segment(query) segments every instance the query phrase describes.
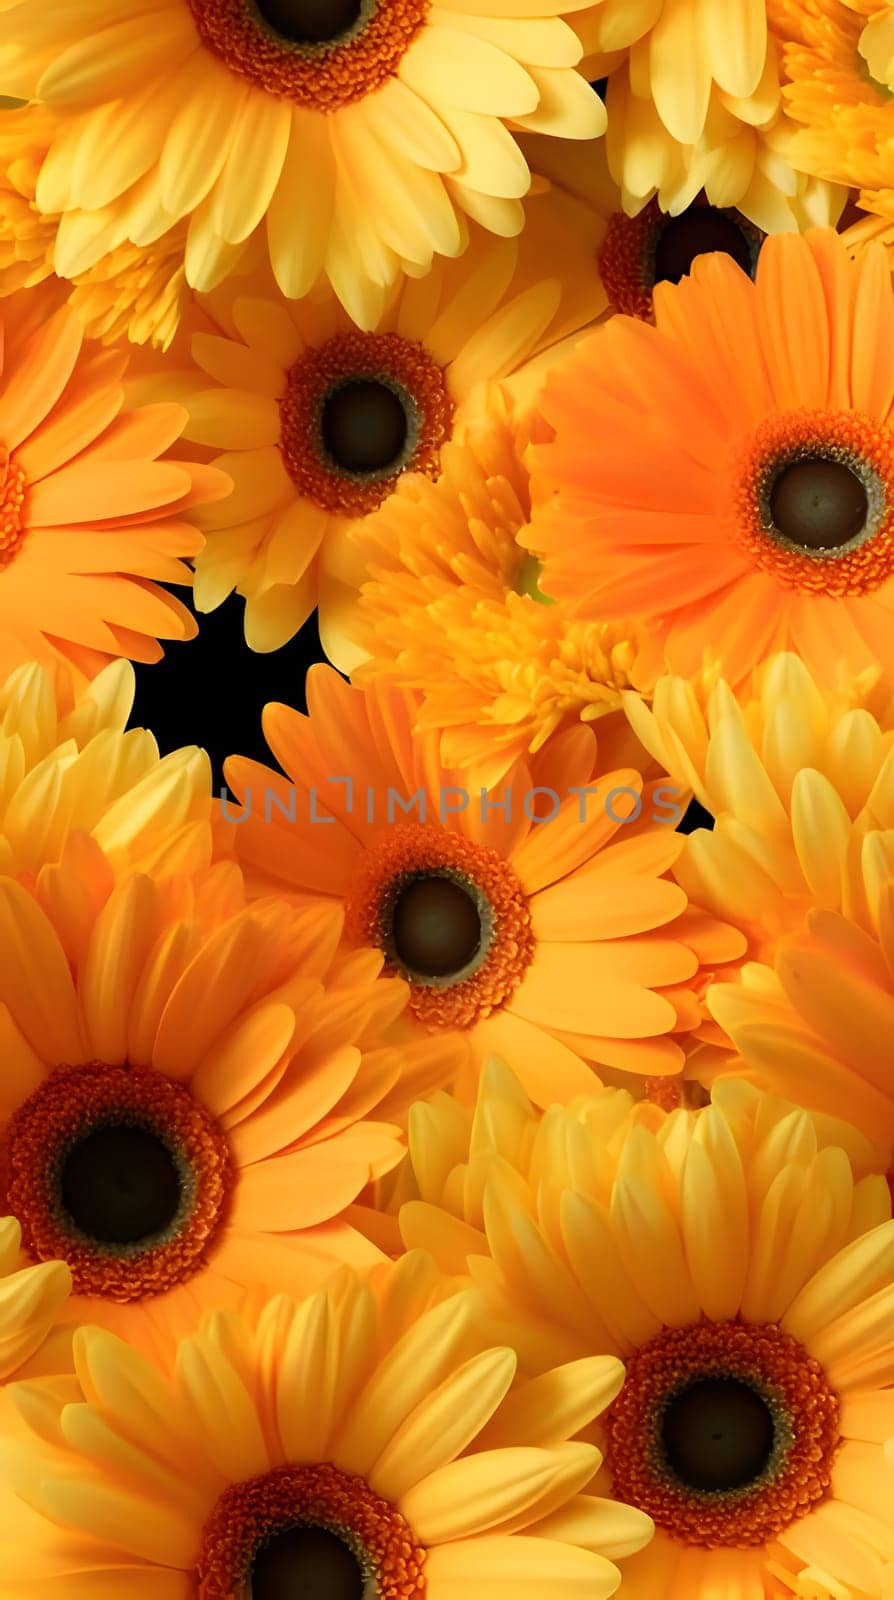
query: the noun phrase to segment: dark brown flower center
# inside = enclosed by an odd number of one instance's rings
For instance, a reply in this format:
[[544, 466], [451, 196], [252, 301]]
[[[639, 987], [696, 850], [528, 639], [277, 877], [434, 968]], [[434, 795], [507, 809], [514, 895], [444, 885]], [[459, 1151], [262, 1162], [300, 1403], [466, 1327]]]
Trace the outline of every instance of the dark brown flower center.
[[655, 249], [654, 282], [666, 281], [676, 284], [691, 270], [694, 261], [701, 253], [722, 252], [728, 255], [747, 273], [751, 273], [752, 257], [750, 244], [742, 230], [731, 216], [708, 205], [695, 205], [679, 216], [669, 218], [663, 225]]
[[61, 1200], [63, 1207], [82, 1234], [103, 1243], [136, 1244], [164, 1232], [176, 1218], [183, 1197], [181, 1181], [173, 1155], [161, 1139], [148, 1128], [111, 1123], [87, 1133], [66, 1154], [60, 1177]]
[[335, 1534], [324, 1528], [312, 1525], [302, 1525], [280, 1531], [264, 1542], [254, 1557], [251, 1574], [251, 1600], [363, 1600], [364, 1577], [357, 1559], [345, 1543]]
[[398, 465], [407, 443], [409, 423], [405, 407], [396, 391], [379, 380], [359, 378], [342, 384], [331, 392], [324, 401], [321, 416], [321, 432], [326, 451], [341, 470], [354, 473], [391, 473]]
[[660, 1428], [660, 1438], [671, 1470], [682, 1484], [697, 1491], [730, 1491], [759, 1481], [773, 1453], [775, 1437], [773, 1418], [765, 1401], [749, 1384], [732, 1378], [699, 1379], [668, 1400]]
[[258, 12], [265, 24], [283, 40], [297, 44], [318, 44], [337, 40], [351, 29], [360, 17], [361, 9], [360, 0], [253, 0]]
[[414, 878], [399, 891], [392, 913], [393, 942], [398, 959], [410, 971], [426, 977], [440, 977], [461, 971], [473, 958], [479, 949], [482, 935], [480, 914], [473, 898], [461, 884], [446, 876], [433, 875]]
[[793, 544], [812, 550], [832, 550], [848, 543], [861, 532], [865, 525], [869, 510], [866, 488], [860, 478], [845, 463], [818, 456], [797, 459], [781, 470], [773, 483], [769, 500], [771, 517], [776, 530]]

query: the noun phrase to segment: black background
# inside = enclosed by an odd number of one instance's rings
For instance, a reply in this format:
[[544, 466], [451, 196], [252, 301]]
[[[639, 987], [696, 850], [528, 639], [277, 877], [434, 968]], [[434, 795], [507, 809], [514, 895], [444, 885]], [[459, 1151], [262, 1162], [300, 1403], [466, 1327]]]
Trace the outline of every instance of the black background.
[[[243, 635], [244, 600], [234, 594], [208, 615], [198, 615], [199, 635], [191, 641], [164, 643], [164, 659], [152, 665], [135, 665], [137, 687], [131, 726], [145, 726], [153, 732], [163, 755], [181, 746], [197, 744], [206, 749], [212, 762], [214, 793], [218, 794], [223, 784], [222, 763], [229, 754], [239, 754], [265, 763], [268, 767], [278, 770], [261, 731], [261, 713], [266, 702], [276, 700], [306, 712], [304, 682], [309, 665], [325, 660], [317, 631], [316, 612], [287, 646], [266, 655], [249, 650]], [[713, 824], [708, 814], [694, 801], [680, 824], [683, 832]], [[189, 605], [189, 594], [181, 590], [177, 595]]]

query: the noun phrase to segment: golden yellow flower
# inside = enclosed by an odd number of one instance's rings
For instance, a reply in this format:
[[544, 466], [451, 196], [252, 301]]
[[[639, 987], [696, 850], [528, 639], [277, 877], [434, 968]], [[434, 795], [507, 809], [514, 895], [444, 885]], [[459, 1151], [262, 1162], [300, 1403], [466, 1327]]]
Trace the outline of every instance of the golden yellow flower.
[[36, 1580], [42, 1595], [74, 1600], [136, 1596], [140, 1600], [224, 1600], [295, 1595], [375, 1596], [385, 1600], [452, 1600], [460, 1593], [500, 1600], [561, 1594], [564, 1600], [607, 1600], [618, 1588], [621, 1562], [649, 1541], [649, 1517], [584, 1490], [601, 1460], [599, 1449], [574, 1437], [616, 1396], [623, 1374], [619, 1360], [597, 1356], [556, 1368], [538, 1385], [524, 1384], [510, 1340], [489, 1326], [475, 1292], [444, 1279], [424, 1252], [360, 1275], [346, 1270], [300, 1305], [282, 1296], [205, 1320], [199, 1331], [154, 1363], [94, 1327], [78, 1331], [74, 1343], [76, 1381], [17, 1385], [12, 1393], [28, 1428], [7, 1469], [22, 1497], [0, 1532], [0, 1597], [15, 1600]]
[[515, 135], [528, 130], [571, 139], [594, 139], [605, 129], [605, 107], [578, 69], [583, 45], [564, 15], [586, 11], [592, 0], [545, 0], [546, 10], [515, 15], [504, 1], [390, 0], [383, 6], [345, 0], [305, 11], [275, 0], [61, 0], [50, 17], [41, 0], [4, 1], [0, 87], [58, 111], [61, 122], [41, 167], [35, 199], [42, 213], [59, 215], [55, 264], [61, 275], [74, 278], [122, 243], [152, 246], [178, 222], [187, 224], [182, 256], [189, 285], [205, 291], [238, 268], [247, 240], [261, 238], [283, 294], [300, 299], [323, 277], [362, 326], [373, 326], [381, 294], [406, 272], [423, 277], [437, 256], [456, 257], [466, 248], [469, 219], [501, 236], [520, 232], [531, 174]]
[[894, 1361], [889, 1333], [894, 1307], [894, 1228], [888, 1184], [875, 1165], [873, 1145], [853, 1129], [732, 1080], [716, 1086], [710, 1107], [644, 1115], [621, 1091], [535, 1117], [517, 1093], [493, 1079], [482, 1087], [470, 1133], [442, 1141], [447, 1109], [415, 1114], [413, 1165], [426, 1201], [410, 1200], [399, 1212], [407, 1241], [424, 1232], [449, 1271], [467, 1264], [496, 1326], [517, 1326], [520, 1365], [528, 1374], [607, 1351], [625, 1360], [625, 1379], [617, 1399], [586, 1434], [606, 1455], [591, 1489], [648, 1513], [657, 1525], [652, 1544], [624, 1565], [623, 1600], [706, 1600], [776, 1596], [785, 1582], [806, 1596], [814, 1579], [836, 1597], [884, 1600], [894, 1549], [889, 1509], [894, 1488]]
[[879, 830], [894, 829], [894, 699], [880, 668], [856, 678], [843, 675], [838, 689], [819, 686], [801, 658], [786, 651], [770, 658], [740, 700], [712, 668], [695, 681], [666, 675], [657, 681], [651, 705], [630, 692], [622, 696], [631, 725], [648, 752], [714, 817], [714, 830], [700, 829], [690, 834], [672, 872], [691, 897], [729, 918], [748, 933], [751, 957], [770, 960], [777, 938], [796, 927], [813, 906], [842, 911], [868, 928], [872, 924], [864, 874], [866, 861], [880, 855]]
[[441, 730], [441, 752], [447, 766], [468, 769], [482, 785], [496, 785], [519, 756], [536, 754], [556, 731], [575, 722], [601, 720], [621, 706], [618, 690], [633, 682], [636, 648], [625, 628], [574, 619], [568, 606], [551, 603], [537, 587], [538, 562], [517, 544], [515, 534], [529, 521], [530, 501], [524, 455], [530, 429], [495, 384], [479, 416], [467, 427], [463, 440], [445, 444], [437, 482], [415, 473], [403, 476], [386, 505], [358, 528], [356, 542], [370, 577], [361, 587], [354, 638], [367, 655], [351, 676], [359, 686], [380, 677], [422, 693], [419, 727]]
[[877, 0], [767, 0], [772, 27], [780, 40], [786, 111], [796, 131], [792, 144], [792, 160], [804, 171], [856, 189], [861, 207], [890, 221], [894, 204], [894, 103], [894, 37], [890, 3]]
[[528, 223], [520, 239], [494, 238], [479, 228], [459, 261], [436, 261], [425, 278], [405, 279], [384, 296], [372, 330], [361, 331], [325, 287], [297, 303], [284, 300], [267, 268], [233, 280], [202, 301], [190, 322], [192, 361], [176, 384], [164, 362], [139, 385], [141, 399], [178, 395], [191, 413], [184, 437], [208, 450], [236, 484], [232, 497], [199, 515], [208, 542], [196, 562], [195, 602], [200, 611], [214, 610], [234, 588], [246, 598], [245, 631], [250, 647], [268, 652], [285, 644], [318, 605], [320, 633], [327, 655], [342, 671], [350, 671], [361, 656], [351, 638], [365, 562], [351, 533], [390, 500], [404, 472], [439, 478], [445, 445], [461, 436], [476, 413], [484, 379], [530, 384], [574, 332], [593, 321], [606, 307], [594, 262], [599, 219], [580, 200], [551, 189], [527, 201]]

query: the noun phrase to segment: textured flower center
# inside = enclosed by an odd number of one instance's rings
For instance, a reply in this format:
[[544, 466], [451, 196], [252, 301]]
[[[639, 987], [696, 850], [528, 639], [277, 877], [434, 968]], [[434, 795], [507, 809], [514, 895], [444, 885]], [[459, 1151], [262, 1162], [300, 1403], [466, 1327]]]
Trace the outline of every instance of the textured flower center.
[[187, 0], [202, 43], [232, 71], [273, 96], [316, 111], [329, 112], [368, 96], [392, 76], [427, 18], [430, 0]]
[[11, 460], [8, 450], [0, 443], [0, 571], [7, 566], [21, 546], [24, 534], [23, 510], [26, 490], [26, 477], [23, 469]]
[[389, 965], [410, 983], [409, 1011], [429, 1026], [450, 1028], [471, 1026], [507, 1000], [523, 977], [535, 950], [528, 902], [510, 864], [497, 851], [435, 826], [401, 825], [390, 829], [375, 842], [357, 876], [347, 906], [345, 930], [352, 942], [383, 948]]
[[205, 1528], [198, 1567], [201, 1600], [248, 1600], [365, 1600], [425, 1600], [425, 1551], [396, 1507], [374, 1494], [364, 1479], [342, 1472], [329, 1462], [286, 1467], [231, 1486], [219, 1499]]
[[303, 354], [290, 369], [280, 406], [281, 424], [280, 445], [286, 469], [299, 491], [325, 509], [349, 517], [361, 517], [375, 510], [385, 500], [402, 472], [410, 470], [438, 477], [441, 445], [450, 437], [454, 409], [441, 369], [421, 344], [393, 334], [377, 335], [354, 332], [336, 336]]
[[894, 440], [889, 431], [860, 413], [801, 410], [767, 418], [756, 429], [744, 448], [736, 450], [730, 467], [733, 486], [733, 535], [760, 568], [773, 574], [782, 584], [800, 591], [839, 597], [872, 593], [894, 575]]
[[666, 281], [676, 284], [690, 272], [696, 257], [709, 252], [721, 252], [730, 256], [747, 274], [752, 275], [764, 235], [735, 209], [720, 209], [698, 200], [678, 216], [668, 217], [653, 199], [635, 218], [621, 212], [612, 214], [599, 255], [599, 272], [613, 309], [646, 320], [653, 319], [652, 290], [657, 282]]
[[606, 1415], [606, 1454], [615, 1496], [644, 1510], [677, 1541], [706, 1548], [751, 1547], [767, 1543], [826, 1498], [839, 1439], [839, 1402], [819, 1363], [795, 1340], [773, 1325], [706, 1322], [683, 1328], [667, 1328], [627, 1359], [624, 1387]]
[[180, 1085], [151, 1070], [95, 1062], [85, 1066], [57, 1068], [15, 1111], [6, 1129], [3, 1152], [5, 1210], [20, 1220], [23, 1246], [35, 1260], [66, 1259], [71, 1269], [76, 1291], [125, 1302], [165, 1292], [201, 1270], [223, 1217], [234, 1174], [226, 1141], [204, 1108]]

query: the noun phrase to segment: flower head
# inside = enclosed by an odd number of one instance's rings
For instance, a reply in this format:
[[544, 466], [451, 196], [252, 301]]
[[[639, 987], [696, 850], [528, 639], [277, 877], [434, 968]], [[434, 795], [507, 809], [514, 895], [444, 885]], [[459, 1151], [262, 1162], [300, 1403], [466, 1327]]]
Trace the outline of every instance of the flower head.
[[[79, 0], [62, 0], [50, 25], [42, 4], [24, 0], [4, 8], [6, 42], [0, 49], [0, 87], [58, 112], [61, 121], [41, 165], [35, 192], [39, 211], [59, 217], [55, 247], [56, 271], [73, 278], [127, 242], [145, 249], [183, 222], [182, 260], [189, 285], [206, 291], [241, 266], [246, 245], [259, 233], [283, 294], [300, 299], [325, 277], [360, 324], [371, 327], [381, 295], [405, 273], [423, 276], [437, 256], [456, 257], [468, 243], [468, 219], [503, 237], [520, 231], [531, 174], [514, 134], [527, 129], [574, 139], [596, 138], [605, 128], [605, 108], [577, 69], [583, 46], [563, 14], [586, 10], [588, 0], [557, 0], [557, 10], [515, 22], [485, 0], [477, 14], [447, 0], [334, 0], [323, 8], [271, 0], [142, 0], [102, 0], [85, 13]], [[98, 143], [116, 159], [90, 159]]]
[[545, 591], [602, 620], [627, 616], [650, 631], [652, 668], [691, 678], [702, 669], [706, 648], [719, 656], [725, 676], [737, 687], [774, 650], [795, 648], [821, 683], [831, 683], [842, 666], [857, 672], [886, 660], [894, 586], [894, 379], [894, 288], [882, 248], [868, 244], [854, 260], [832, 230], [811, 230], [805, 235], [775, 235], [764, 242], [753, 283], [728, 257], [716, 254], [696, 259], [688, 279], [654, 289], [656, 326], [621, 315], [591, 333], [548, 377], [540, 408], [555, 436], [532, 450], [532, 522], [519, 539], [542, 557]]
[[556, 735], [533, 760], [516, 762], [500, 789], [468, 788], [466, 772], [441, 768], [438, 732], [418, 729], [419, 697], [377, 682], [364, 692], [343, 682], [329, 667], [316, 666], [307, 674], [308, 716], [274, 703], [264, 711], [264, 734], [285, 777], [244, 758], [229, 758], [224, 776], [243, 807], [233, 815], [237, 852], [255, 892], [289, 893], [345, 907], [345, 938], [352, 946], [377, 948], [410, 985], [409, 1009], [422, 1030], [465, 1039], [472, 1076], [491, 1052], [514, 1061], [527, 1091], [541, 1104], [588, 1090], [601, 1065], [635, 1073], [672, 1074], [682, 1070], [686, 1045], [705, 1022], [700, 992], [715, 964], [742, 953], [745, 937], [699, 911], [666, 875], [684, 843], [672, 826], [680, 800], [632, 765], [613, 769], [601, 752], [598, 727], [574, 726]]
[[21, 1494], [16, 1548], [4, 1537], [0, 1594], [40, 1566], [45, 1593], [67, 1595], [79, 1562], [89, 1560], [92, 1580], [126, 1581], [134, 1593], [200, 1594], [207, 1600], [308, 1590], [337, 1597], [372, 1594], [394, 1600], [445, 1600], [461, 1586], [495, 1593], [556, 1590], [570, 1597], [609, 1597], [621, 1579], [615, 1561], [643, 1547], [652, 1532], [648, 1517], [582, 1492], [600, 1463], [599, 1451], [573, 1437], [616, 1395], [623, 1372], [617, 1359], [594, 1357], [554, 1371], [538, 1387], [516, 1382], [516, 1353], [489, 1330], [474, 1290], [453, 1286], [421, 1251], [362, 1276], [347, 1270], [300, 1305], [283, 1296], [213, 1317], [157, 1365], [99, 1329], [83, 1329], [75, 1337], [76, 1384], [17, 1385], [13, 1393], [26, 1421], [39, 1402], [53, 1426], [31, 1431], [14, 1456], [15, 1482]]
[[894, 1435], [894, 1373], [888, 1329], [894, 1304], [894, 1229], [888, 1185], [875, 1166], [873, 1145], [852, 1128], [808, 1113], [735, 1080], [715, 1086], [712, 1103], [702, 1110], [638, 1108], [620, 1090], [536, 1115], [494, 1077], [482, 1084], [470, 1140], [441, 1144], [442, 1116], [416, 1120], [411, 1160], [427, 1202], [409, 1200], [398, 1212], [408, 1242], [424, 1228], [454, 1272], [466, 1262], [495, 1322], [524, 1328], [519, 1363], [528, 1374], [608, 1350], [625, 1360], [625, 1380], [616, 1400], [588, 1433], [606, 1457], [592, 1487], [651, 1516], [656, 1526], [655, 1540], [624, 1569], [631, 1594], [702, 1600], [722, 1591], [774, 1595], [785, 1580], [805, 1595], [814, 1576], [836, 1593], [882, 1600], [886, 1571], [894, 1556], [888, 1505], [894, 1484], [885, 1445]]

